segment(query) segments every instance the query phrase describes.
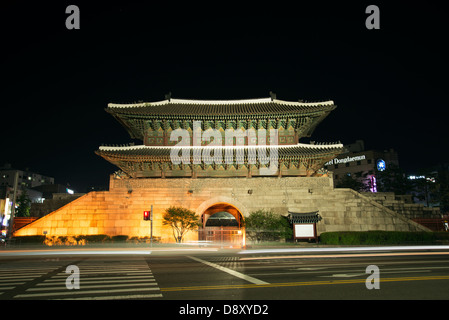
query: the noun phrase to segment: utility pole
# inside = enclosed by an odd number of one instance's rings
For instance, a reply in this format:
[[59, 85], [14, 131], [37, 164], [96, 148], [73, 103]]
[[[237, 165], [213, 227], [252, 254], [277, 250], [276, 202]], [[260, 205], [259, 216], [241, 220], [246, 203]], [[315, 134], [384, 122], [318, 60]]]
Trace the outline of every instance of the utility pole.
[[8, 227], [9, 231], [8, 232], [8, 239], [12, 239], [13, 227], [15, 212], [15, 210], [17, 194], [19, 173], [18, 169], [15, 173], [14, 184], [13, 200], [12, 202], [10, 218], [8, 224], [9, 224]]
[[153, 240], [153, 205], [151, 205], [150, 220], [150, 245], [152, 248]]

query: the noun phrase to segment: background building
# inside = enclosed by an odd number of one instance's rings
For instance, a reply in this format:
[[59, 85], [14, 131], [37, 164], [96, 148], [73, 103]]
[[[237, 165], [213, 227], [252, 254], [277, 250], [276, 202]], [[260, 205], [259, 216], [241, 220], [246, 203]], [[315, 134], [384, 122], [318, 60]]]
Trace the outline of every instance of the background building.
[[347, 176], [351, 177], [362, 182], [366, 185], [366, 191], [377, 192], [376, 181], [376, 172], [384, 170], [391, 165], [399, 167], [398, 154], [394, 149], [390, 149], [381, 151], [377, 150], [365, 150], [364, 141], [362, 140], [356, 140], [356, 143], [345, 145], [345, 150], [340, 155], [326, 163], [323, 168], [333, 172], [334, 184], [337, 186]]
[[[0, 167], [0, 220], [1, 230], [4, 236], [8, 227], [12, 210], [14, 194], [15, 179], [17, 175], [16, 210], [14, 217], [14, 229], [18, 228], [61, 207], [84, 194], [76, 194], [74, 190], [62, 185], [54, 183], [54, 178], [30, 171], [27, 167], [25, 170], [11, 168], [13, 167], [8, 163]], [[29, 213], [26, 217], [21, 215], [17, 212], [17, 208], [20, 202], [20, 197], [25, 193], [30, 202]]]
[[45, 176], [41, 174], [30, 171], [27, 167], [25, 170], [12, 169], [11, 164], [4, 164], [0, 169], [0, 186], [8, 186], [13, 187], [14, 183], [15, 173], [18, 172], [19, 176], [18, 185], [28, 188], [33, 188], [42, 185], [54, 184], [54, 178], [52, 177]]

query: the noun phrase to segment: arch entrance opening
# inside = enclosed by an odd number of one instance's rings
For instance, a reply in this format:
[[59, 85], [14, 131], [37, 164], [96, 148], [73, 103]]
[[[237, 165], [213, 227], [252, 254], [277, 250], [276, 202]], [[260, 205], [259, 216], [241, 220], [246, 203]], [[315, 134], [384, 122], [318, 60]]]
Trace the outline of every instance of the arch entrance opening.
[[203, 227], [199, 232], [199, 240], [210, 242], [216, 244], [234, 246], [245, 246], [245, 233], [243, 225], [243, 217], [240, 211], [235, 207], [226, 203], [218, 203], [211, 206], [205, 210], [201, 217], [202, 219]]

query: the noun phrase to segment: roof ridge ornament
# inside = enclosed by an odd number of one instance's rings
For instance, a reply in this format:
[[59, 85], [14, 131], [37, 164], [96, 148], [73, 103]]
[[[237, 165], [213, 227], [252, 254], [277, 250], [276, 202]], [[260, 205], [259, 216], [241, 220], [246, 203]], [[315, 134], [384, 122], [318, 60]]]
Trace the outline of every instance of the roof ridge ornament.
[[171, 98], [172, 94], [171, 92], [168, 92], [168, 94], [165, 94], [165, 100], [168, 100], [168, 102], [171, 102]]
[[276, 100], [276, 93], [275, 93], [271, 91], [269, 92], [271, 100], [272, 101]]

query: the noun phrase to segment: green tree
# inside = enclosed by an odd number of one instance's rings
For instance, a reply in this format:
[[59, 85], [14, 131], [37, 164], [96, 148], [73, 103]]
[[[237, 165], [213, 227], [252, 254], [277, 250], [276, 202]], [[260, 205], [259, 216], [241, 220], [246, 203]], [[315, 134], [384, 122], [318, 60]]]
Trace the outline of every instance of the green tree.
[[440, 204], [440, 208], [441, 212], [445, 213], [449, 213], [449, 170], [445, 169], [440, 169], [437, 176], [436, 180], [437, 188], [437, 196]]
[[389, 164], [385, 170], [376, 172], [377, 184], [377, 188], [379, 192], [394, 192], [395, 194], [402, 195], [409, 193], [413, 190], [413, 186], [410, 180], [406, 176], [405, 172], [395, 164]]
[[181, 207], [175, 207], [173, 206], [167, 209], [166, 209], [163, 215], [163, 225], [169, 225], [172, 229], [174, 238], [177, 243], [181, 243], [184, 236], [188, 231], [194, 230], [201, 226], [201, 223], [198, 218], [194, 212], [188, 209]]
[[439, 189], [440, 183], [439, 178], [435, 179], [435, 172], [430, 169], [418, 169], [418, 175], [425, 178], [421, 178], [412, 180], [412, 184], [414, 188], [415, 195], [419, 200], [423, 200], [426, 202], [426, 206], [429, 206], [438, 202], [440, 197], [439, 196]]
[[250, 239], [257, 242], [264, 241], [276, 241], [282, 238], [292, 238], [292, 229], [286, 217], [276, 214], [271, 211], [261, 210], [259, 210], [251, 213], [245, 220], [246, 235]]
[[352, 177], [345, 174], [336, 184], [335, 187], [338, 188], [348, 188], [352, 189], [356, 191], [359, 191], [361, 187], [361, 183]]
[[28, 195], [26, 191], [26, 189], [22, 189], [21, 195], [18, 198], [16, 202], [18, 207], [16, 210], [15, 215], [17, 217], [30, 217], [31, 200]]

